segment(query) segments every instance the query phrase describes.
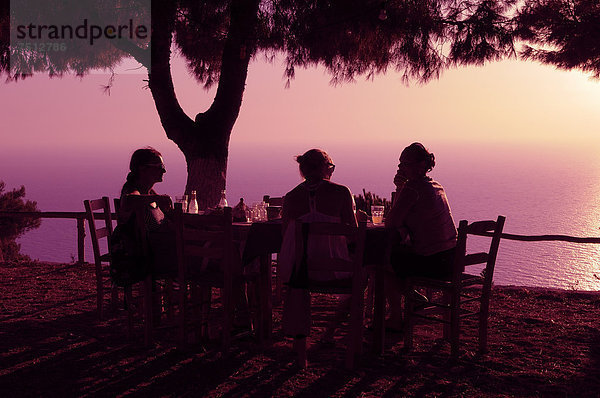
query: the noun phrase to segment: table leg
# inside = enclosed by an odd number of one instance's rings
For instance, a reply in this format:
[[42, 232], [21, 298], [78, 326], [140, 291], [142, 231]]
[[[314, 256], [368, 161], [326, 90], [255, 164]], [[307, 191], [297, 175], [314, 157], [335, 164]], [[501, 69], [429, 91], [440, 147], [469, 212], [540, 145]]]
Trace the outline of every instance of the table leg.
[[265, 341], [270, 341], [272, 334], [272, 279], [271, 254], [265, 254], [260, 257], [260, 279], [261, 277], [259, 296], [259, 304], [261, 308], [262, 319], [259, 320], [260, 324], [260, 340]]
[[374, 317], [373, 321], [374, 325], [374, 342], [373, 349], [376, 354], [383, 355], [385, 338], [385, 283], [384, 279], [385, 275], [383, 264], [377, 264], [375, 272], [374, 295]]

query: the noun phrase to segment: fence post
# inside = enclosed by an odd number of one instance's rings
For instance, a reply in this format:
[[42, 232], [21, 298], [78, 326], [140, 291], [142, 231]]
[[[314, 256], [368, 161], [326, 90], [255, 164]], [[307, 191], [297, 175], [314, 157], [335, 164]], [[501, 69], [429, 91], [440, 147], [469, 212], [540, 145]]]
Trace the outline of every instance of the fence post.
[[85, 225], [85, 219], [82, 217], [77, 217], [77, 233], [78, 255], [78, 264], [82, 264], [85, 262], [84, 255]]

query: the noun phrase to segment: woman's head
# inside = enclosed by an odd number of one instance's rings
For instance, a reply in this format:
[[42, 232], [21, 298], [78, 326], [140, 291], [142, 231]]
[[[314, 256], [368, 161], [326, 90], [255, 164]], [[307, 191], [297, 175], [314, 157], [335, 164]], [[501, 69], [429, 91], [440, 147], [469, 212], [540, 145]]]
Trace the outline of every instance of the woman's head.
[[426, 175], [426, 173], [432, 170], [435, 165], [435, 158], [434, 154], [429, 152], [421, 143], [415, 142], [404, 149], [401, 154], [400, 159], [399, 169], [404, 168], [406, 172], [412, 174], [406, 177], [418, 177]]
[[330, 157], [325, 151], [318, 149], [312, 149], [296, 157], [296, 161], [298, 162], [301, 175], [307, 180], [309, 181], [329, 179], [334, 171], [335, 167]]
[[130, 171], [127, 177], [127, 181], [131, 183], [136, 182], [140, 182], [153, 184], [162, 181], [162, 176], [166, 171], [161, 154], [155, 149], [151, 147], [145, 147], [137, 150], [132, 154], [129, 167]]

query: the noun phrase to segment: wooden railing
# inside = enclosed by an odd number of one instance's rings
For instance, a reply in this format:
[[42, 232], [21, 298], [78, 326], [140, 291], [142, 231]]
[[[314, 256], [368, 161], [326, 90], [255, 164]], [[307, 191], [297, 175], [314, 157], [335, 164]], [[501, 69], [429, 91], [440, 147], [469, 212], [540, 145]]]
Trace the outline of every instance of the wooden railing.
[[[85, 250], [84, 245], [86, 212], [12, 212], [0, 211], [0, 217], [26, 217], [39, 218], [62, 219], [77, 219], [77, 236], [78, 258], [78, 263], [85, 262], [84, 258]], [[531, 242], [546, 241], [562, 241], [576, 243], [585, 243], [600, 244], [600, 237], [575, 237], [564, 235], [523, 235], [502, 233], [502, 239]], [[104, 219], [104, 213], [94, 213], [95, 219]], [[116, 214], [112, 212], [111, 217], [116, 221]], [[490, 232], [481, 235], [491, 236]]]
[[[600, 237], [575, 237], [564, 235], [522, 235], [502, 233], [501, 237], [504, 239], [520, 241], [534, 242], [539, 241], [562, 241], [576, 243], [591, 243], [600, 244]], [[492, 236], [492, 233], [483, 233], [482, 235], [488, 236]]]
[[[77, 237], [78, 259], [77, 263], [81, 264], [85, 262], [85, 247], [84, 242], [86, 233], [85, 232], [85, 228], [86, 212], [14, 212], [0, 211], [0, 217], [36, 218], [61, 219], [75, 219], [77, 222]], [[104, 219], [104, 213], [94, 213], [94, 218], [99, 219]], [[111, 217], [116, 220], [116, 214], [112, 212]]]

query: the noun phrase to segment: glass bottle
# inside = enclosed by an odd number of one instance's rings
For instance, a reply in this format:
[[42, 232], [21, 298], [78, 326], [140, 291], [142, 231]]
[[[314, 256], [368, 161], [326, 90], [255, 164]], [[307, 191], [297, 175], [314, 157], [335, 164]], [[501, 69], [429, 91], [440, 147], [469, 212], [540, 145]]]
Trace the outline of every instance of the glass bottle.
[[228, 206], [228, 204], [226, 198], [226, 190], [222, 190], [221, 193], [221, 197], [218, 206], [219, 208], [223, 208]]
[[267, 203], [264, 201], [259, 204], [259, 218], [261, 221], [265, 221], [268, 219], [267, 214]]
[[199, 209], [198, 208], [198, 204], [197, 199], [196, 192], [197, 191], [193, 190], [190, 195], [189, 202], [189, 208], [188, 212], [191, 213], [197, 214]]
[[247, 221], [247, 216], [248, 208], [246, 204], [244, 203], [244, 199], [240, 197], [240, 200], [238, 204], [233, 208], [232, 212], [234, 221], [240, 221], [244, 222]]

